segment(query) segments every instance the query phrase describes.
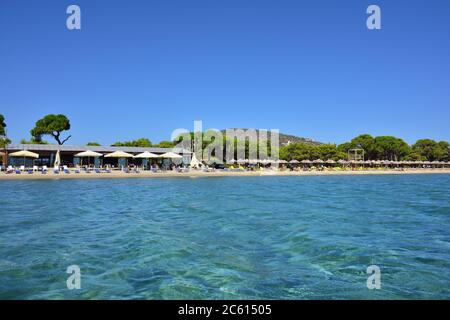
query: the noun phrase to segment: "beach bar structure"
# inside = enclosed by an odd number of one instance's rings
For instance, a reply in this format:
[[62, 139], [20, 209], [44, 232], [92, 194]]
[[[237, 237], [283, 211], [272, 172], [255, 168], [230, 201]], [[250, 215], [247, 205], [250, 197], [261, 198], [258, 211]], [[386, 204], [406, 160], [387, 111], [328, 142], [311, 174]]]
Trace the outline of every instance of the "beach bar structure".
[[[125, 165], [125, 160], [121, 164], [121, 159], [106, 157], [104, 155], [119, 151], [131, 154], [134, 156], [146, 152], [160, 156], [169, 152], [180, 155], [183, 163], [190, 164], [192, 153], [186, 149], [176, 148], [164, 148], [124, 147], [100, 146], [65, 145], [22, 144], [10, 144], [7, 148], [8, 154], [25, 150], [38, 154], [39, 158], [33, 159], [33, 165], [50, 167], [54, 164], [58, 150], [60, 151], [60, 166], [74, 167], [82, 164], [82, 157], [77, 157], [76, 155], [89, 150], [103, 155], [100, 157], [91, 158], [93, 166], [107, 165], [116, 166]], [[127, 160], [137, 165], [141, 165], [149, 160], [140, 158], [131, 158]], [[8, 156], [8, 163], [12, 165], [17, 165], [18, 158]], [[170, 159], [161, 158], [161, 161], [170, 161]]]

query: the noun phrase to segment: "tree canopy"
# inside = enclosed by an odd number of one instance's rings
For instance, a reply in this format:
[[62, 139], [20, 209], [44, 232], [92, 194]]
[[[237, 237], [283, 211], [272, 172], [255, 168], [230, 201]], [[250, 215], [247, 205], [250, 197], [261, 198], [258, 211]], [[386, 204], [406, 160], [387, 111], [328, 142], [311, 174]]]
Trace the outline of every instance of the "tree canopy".
[[437, 142], [431, 139], [419, 139], [412, 147], [412, 151], [420, 157], [425, 158], [430, 161], [449, 161], [449, 143], [445, 141]]
[[337, 161], [335, 160], [343, 159], [347, 158], [347, 154], [339, 149], [335, 144], [328, 144], [314, 145], [302, 143], [294, 143], [283, 147], [280, 150], [280, 158], [288, 161], [293, 160], [297, 160], [299, 161], [308, 159], [309, 160], [313, 160], [318, 159], [327, 160], [331, 159]]
[[66, 139], [61, 140], [61, 133], [64, 131], [70, 130], [70, 121], [65, 115], [61, 114], [50, 114], [37, 121], [35, 127], [31, 130], [31, 134], [35, 141], [42, 141], [42, 136], [46, 135], [50, 135], [56, 140], [59, 145], [63, 145], [67, 140], [71, 138], [70, 134]]
[[117, 142], [111, 145], [111, 146], [115, 146], [134, 147], [151, 147], [152, 145], [151, 141], [147, 138], [142, 138], [135, 140], [131, 141]]
[[89, 142], [85, 145], [90, 146], [100, 146], [102, 145], [96, 142]]
[[36, 140], [32, 137], [30, 140], [22, 139], [20, 141], [21, 144], [50, 144], [47, 141], [43, 140]]
[[153, 147], [166, 148], [172, 148], [176, 145], [175, 142], [167, 141], [160, 141], [157, 145], [153, 145]]
[[5, 131], [6, 126], [5, 119], [3, 115], [1, 113], [0, 115], [0, 136], [2, 136], [6, 135], [6, 129]]

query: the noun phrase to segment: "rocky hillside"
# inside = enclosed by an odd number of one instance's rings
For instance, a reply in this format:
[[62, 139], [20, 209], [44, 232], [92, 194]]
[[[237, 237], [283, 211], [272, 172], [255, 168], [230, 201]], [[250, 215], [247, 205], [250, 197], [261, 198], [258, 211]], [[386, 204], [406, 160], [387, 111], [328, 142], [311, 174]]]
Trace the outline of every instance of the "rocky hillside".
[[[282, 146], [287, 145], [291, 143], [302, 143], [314, 145], [318, 145], [322, 143], [309, 138], [300, 137], [293, 135], [284, 134], [280, 132], [279, 134], [280, 140], [280, 145]], [[222, 133], [225, 134], [225, 130], [222, 130]], [[242, 129], [240, 130], [248, 130], [246, 129], [240, 128]], [[270, 132], [269, 131], [268, 136], [270, 136]], [[257, 131], [259, 135], [259, 130], [257, 130]]]

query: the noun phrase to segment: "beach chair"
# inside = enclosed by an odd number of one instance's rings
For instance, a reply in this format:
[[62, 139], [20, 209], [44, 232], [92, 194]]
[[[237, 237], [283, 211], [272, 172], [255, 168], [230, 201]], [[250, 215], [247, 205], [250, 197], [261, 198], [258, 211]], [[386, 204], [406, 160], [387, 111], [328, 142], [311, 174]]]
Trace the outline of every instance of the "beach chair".
[[39, 171], [38, 166], [34, 165], [32, 169], [35, 173], [36, 172]]
[[59, 167], [54, 167], [53, 170], [54, 175], [55, 174], [59, 174], [59, 170], [60, 172]]
[[21, 170], [19, 171], [25, 171], [25, 166], [23, 165], [21, 165], [19, 169]]
[[21, 174], [22, 171], [19, 169], [15, 169], [15, 173], [17, 174]]
[[129, 169], [127, 168], [123, 168], [123, 172], [126, 173], [130, 173]]
[[42, 170], [42, 174], [46, 174], [48, 171], [48, 170], [47, 166], [43, 166]]
[[97, 168], [94, 169], [95, 173], [100, 174], [101, 172], [101, 170]]
[[13, 173], [14, 172], [14, 168], [10, 165], [9, 165], [6, 170], [7, 175], [9, 173]]

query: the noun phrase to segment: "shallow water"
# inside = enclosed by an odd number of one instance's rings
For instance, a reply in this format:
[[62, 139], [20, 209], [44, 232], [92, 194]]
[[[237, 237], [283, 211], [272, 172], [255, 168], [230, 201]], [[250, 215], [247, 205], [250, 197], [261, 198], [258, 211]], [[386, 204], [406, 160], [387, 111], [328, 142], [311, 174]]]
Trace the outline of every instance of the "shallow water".
[[[450, 175], [381, 175], [374, 176], [231, 177], [96, 180], [0, 181], [0, 299], [278, 299], [359, 299], [450, 298]], [[67, 290], [67, 266], [76, 264], [81, 268], [81, 290]], [[366, 269], [370, 264], [381, 267], [381, 290], [368, 290]]]

